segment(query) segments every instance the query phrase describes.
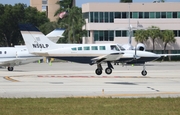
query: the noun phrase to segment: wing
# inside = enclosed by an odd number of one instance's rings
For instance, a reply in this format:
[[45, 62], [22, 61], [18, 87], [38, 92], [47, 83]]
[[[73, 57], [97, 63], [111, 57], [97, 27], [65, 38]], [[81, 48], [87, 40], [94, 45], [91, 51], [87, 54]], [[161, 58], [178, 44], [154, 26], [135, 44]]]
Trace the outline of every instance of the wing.
[[156, 54], [162, 57], [173, 56], [180, 56], [180, 54]]
[[120, 53], [113, 53], [106, 55], [101, 56], [91, 59], [92, 62], [91, 65], [97, 63], [99, 63], [109, 61], [115, 61], [119, 60], [124, 53], [122, 52], [118, 52]]
[[0, 66], [14, 66], [21, 65], [33, 62], [39, 60], [39, 59], [43, 59], [43, 57], [31, 57], [29, 58], [12, 58], [10, 59], [4, 58], [0, 60]]
[[17, 59], [19, 58], [14, 59], [16, 58], [8, 59], [3, 58], [3, 59], [0, 60], [0, 65], [3, 66], [12, 66], [16, 65], [16, 64], [21, 62], [23, 60], [21, 59]]

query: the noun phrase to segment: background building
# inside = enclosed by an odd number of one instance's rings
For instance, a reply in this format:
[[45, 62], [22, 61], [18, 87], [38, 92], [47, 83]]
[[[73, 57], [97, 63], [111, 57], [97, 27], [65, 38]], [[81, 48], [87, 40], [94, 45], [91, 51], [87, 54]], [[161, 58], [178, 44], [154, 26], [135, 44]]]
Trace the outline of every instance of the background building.
[[[167, 50], [173, 50], [175, 54], [176, 53], [180, 51], [180, 7], [179, 9], [180, 4], [179, 2], [173, 3], [168, 2], [166, 3], [90, 3], [84, 4], [82, 5], [82, 9], [83, 15], [86, 21], [86, 25], [84, 27], [88, 32], [88, 37], [85, 38], [85, 43], [113, 43], [111, 42], [123, 44], [128, 43], [128, 32], [129, 20], [128, 16], [130, 11], [130, 24], [134, 27], [136, 27], [138, 22], [139, 23], [145, 28], [152, 26], [156, 26], [160, 28], [162, 30], [173, 30], [175, 35], [176, 41], [176, 43], [171, 43], [171, 44], [167, 46]], [[155, 50], [163, 50], [163, 44], [161, 40], [160, 41], [156, 41], [155, 46]], [[153, 45], [151, 40], [148, 40], [145, 44], [147, 50], [152, 50]], [[136, 45], [136, 43], [134, 39], [134, 37], [132, 37], [132, 45]]]
[[50, 20], [51, 21], [56, 21], [58, 17], [59, 16], [54, 16], [55, 12], [59, 9], [59, 5], [55, 3], [60, 0], [30, 0], [30, 6], [35, 7], [40, 11], [46, 11], [47, 15], [47, 16]]

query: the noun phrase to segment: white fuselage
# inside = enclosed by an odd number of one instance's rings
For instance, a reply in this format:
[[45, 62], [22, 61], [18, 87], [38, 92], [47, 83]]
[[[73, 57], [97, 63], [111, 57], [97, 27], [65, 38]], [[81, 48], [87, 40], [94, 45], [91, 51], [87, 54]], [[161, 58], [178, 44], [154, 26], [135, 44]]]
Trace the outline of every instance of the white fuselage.
[[13, 66], [11, 67], [18, 65], [26, 64], [37, 60], [42, 59], [42, 57], [39, 57], [33, 54], [30, 54], [27, 49], [26, 46], [17, 46], [13, 47], [1, 47], [0, 50], [0, 66]]
[[[64, 45], [59, 44], [60, 47], [56, 49], [48, 50], [45, 52], [44, 52], [43, 56], [52, 57], [61, 59], [69, 61], [77, 62], [82, 63], [90, 63], [91, 59], [101, 56], [106, 55], [108, 55], [106, 58], [104, 61], [115, 61], [124, 62], [128, 62], [132, 61], [135, 57], [136, 54], [136, 58], [137, 56], [136, 62], [139, 61], [143, 62], [150, 61], [154, 60], [160, 57], [160, 56], [154, 53], [149, 52], [145, 51], [139, 51], [137, 50], [135, 54], [135, 50], [127, 50], [123, 49], [120, 45], [114, 44], [78, 44]], [[110, 55], [108, 54], [118, 54], [118, 56], [116, 55]], [[112, 48], [113, 46], [114, 48], [114, 49]]]

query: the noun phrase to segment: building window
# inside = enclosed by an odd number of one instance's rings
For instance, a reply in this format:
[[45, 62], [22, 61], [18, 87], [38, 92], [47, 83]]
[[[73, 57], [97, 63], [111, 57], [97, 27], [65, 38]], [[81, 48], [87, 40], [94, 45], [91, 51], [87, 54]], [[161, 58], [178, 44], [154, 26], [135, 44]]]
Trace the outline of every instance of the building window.
[[108, 17], [108, 12], [105, 12], [105, 22], [108, 22], [109, 16]]
[[156, 12], [156, 18], [160, 18], [160, 12]]
[[144, 12], [144, 18], [149, 18], [149, 12]]
[[99, 41], [104, 41], [104, 38], [103, 40], [104, 36], [104, 31], [99, 31]]
[[178, 30], [178, 37], [180, 37], [180, 30]]
[[107, 30], [105, 31], [94, 31], [94, 41], [113, 41], [114, 39], [114, 31], [111, 31]]
[[143, 12], [139, 12], [139, 18], [143, 18], [144, 16], [143, 17]]
[[94, 16], [93, 17], [93, 12], [90, 12], [90, 22], [93, 22]]
[[121, 18], [121, 12], [115, 12], [115, 18]]
[[102, 12], [100, 12], [100, 22], [104, 22], [104, 13]]
[[98, 12], [94, 12], [94, 22], [100, 22], [98, 21], [99, 17]]
[[166, 18], [166, 12], [161, 12], [161, 18]]
[[128, 18], [127, 13], [128, 12], [122, 12], [122, 18]]
[[155, 12], [151, 12], [149, 13], [150, 17], [151, 18], [155, 18]]
[[89, 12], [85, 12], [84, 14], [83, 12], [83, 17], [84, 19], [88, 19], [88, 23], [89, 21], [89, 15], [90, 13]]
[[114, 22], [114, 12], [110, 12], [110, 22]]
[[177, 30], [173, 30], [175, 37], [179, 36], [178, 35]]
[[104, 31], [104, 41], [108, 41], [108, 36], [109, 38], [108, 32], [109, 31]]
[[47, 5], [47, 0], [42, 0], [42, 4], [45, 5]]
[[122, 37], [126, 37], [127, 35], [127, 30], [122, 30]]
[[167, 16], [166, 17], [168, 18], [172, 18], [172, 12], [167, 12]]
[[99, 41], [99, 39], [98, 36], [99, 38], [98, 31], [94, 31], [94, 41]]
[[173, 12], [173, 18], [177, 18], [177, 12]]
[[177, 15], [178, 18], [180, 18], [180, 12], [178, 12]]
[[109, 41], [114, 41], [114, 31], [109, 31]]
[[117, 30], [116, 33], [116, 37], [121, 37], [121, 30]]
[[138, 18], [139, 16], [138, 17], [138, 12], [133, 12], [132, 17], [133, 18]]

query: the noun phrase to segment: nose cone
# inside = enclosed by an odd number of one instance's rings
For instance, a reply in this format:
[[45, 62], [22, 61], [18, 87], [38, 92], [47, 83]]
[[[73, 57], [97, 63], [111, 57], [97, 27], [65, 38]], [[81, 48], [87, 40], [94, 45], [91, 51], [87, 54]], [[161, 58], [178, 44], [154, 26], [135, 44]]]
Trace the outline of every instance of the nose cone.
[[156, 60], [162, 56], [159, 55], [151, 52], [143, 51], [138, 51], [137, 54], [137, 56], [141, 57], [140, 58], [136, 60], [142, 62], [147, 62]]

